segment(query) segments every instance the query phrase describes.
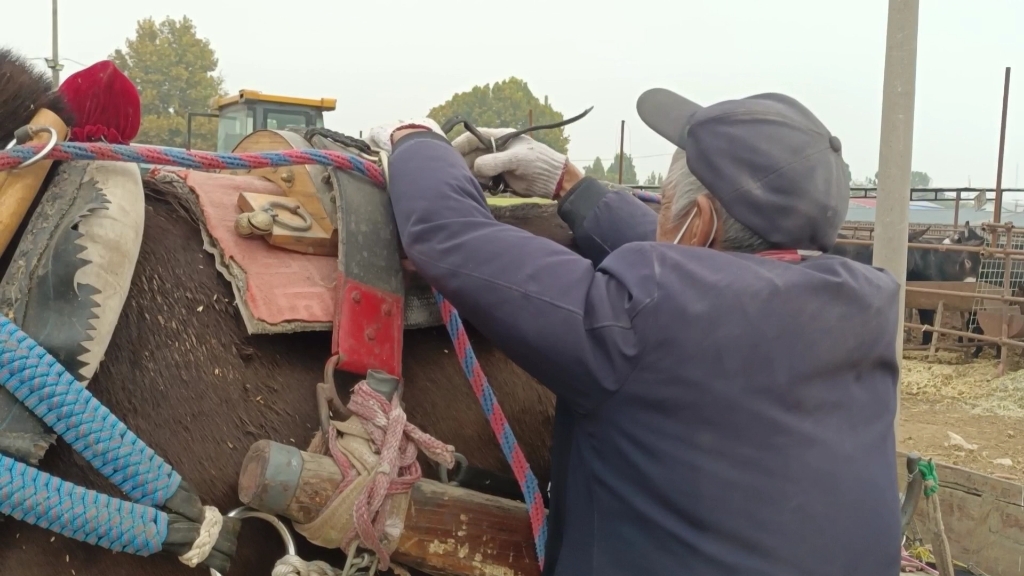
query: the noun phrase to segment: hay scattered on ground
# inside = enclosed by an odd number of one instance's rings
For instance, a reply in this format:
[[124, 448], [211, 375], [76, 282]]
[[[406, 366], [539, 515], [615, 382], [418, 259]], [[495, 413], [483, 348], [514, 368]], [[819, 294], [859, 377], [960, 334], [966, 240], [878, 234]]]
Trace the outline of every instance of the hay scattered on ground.
[[991, 358], [965, 359], [963, 354], [950, 352], [940, 352], [935, 360], [928, 360], [927, 353], [906, 352], [902, 366], [901, 385], [903, 397], [919, 399], [933, 405], [954, 403], [965, 407], [976, 413], [1012, 417], [1024, 418], [1024, 371], [1020, 371], [1022, 360], [1015, 354], [1011, 354], [1009, 370], [1003, 377], [996, 378], [999, 360]]

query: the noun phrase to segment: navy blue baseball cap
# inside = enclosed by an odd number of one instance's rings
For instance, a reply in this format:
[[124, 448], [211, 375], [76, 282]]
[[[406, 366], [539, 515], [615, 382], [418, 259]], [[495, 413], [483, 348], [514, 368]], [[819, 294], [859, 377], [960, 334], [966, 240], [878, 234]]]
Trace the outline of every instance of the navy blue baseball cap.
[[730, 215], [776, 247], [789, 249], [827, 251], [832, 248], [847, 214], [849, 203], [849, 172], [841, 154], [841, 143], [807, 108], [791, 97], [771, 92], [703, 107], [669, 90], [656, 88], [642, 94], [637, 101], [637, 112], [647, 126], [678, 147], [685, 150], [688, 168]]

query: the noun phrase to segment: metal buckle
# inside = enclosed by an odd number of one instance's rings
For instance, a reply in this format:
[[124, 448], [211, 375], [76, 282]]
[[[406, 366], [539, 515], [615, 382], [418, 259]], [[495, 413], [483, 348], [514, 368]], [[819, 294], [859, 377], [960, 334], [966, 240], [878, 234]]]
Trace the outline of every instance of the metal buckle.
[[[227, 513], [226, 516], [230, 517], [243, 519], [248, 518], [258, 518], [266, 521], [272, 524], [276, 529], [284, 542], [287, 555], [295, 556], [297, 551], [295, 541], [289, 529], [275, 516], [267, 514], [246, 506], [242, 506]], [[211, 567], [210, 572], [210, 576], [223, 576]]]
[[459, 484], [464, 477], [468, 468], [468, 461], [464, 455], [456, 452], [454, 455], [455, 465], [453, 468], [453, 473], [450, 480], [448, 470], [443, 464], [439, 463], [437, 465], [438, 476], [441, 483], [453, 486], [459, 486]]
[[[41, 151], [12, 170], [18, 170], [26, 168], [46, 158], [47, 154], [52, 151], [58, 142], [59, 136], [54, 128], [47, 126], [40, 127], [28, 126], [27, 134], [29, 139], [34, 138], [34, 136], [43, 130], [47, 131], [50, 135], [50, 139]], [[16, 145], [23, 144], [19, 142], [19, 138], [15, 137], [4, 149], [9, 150]]]

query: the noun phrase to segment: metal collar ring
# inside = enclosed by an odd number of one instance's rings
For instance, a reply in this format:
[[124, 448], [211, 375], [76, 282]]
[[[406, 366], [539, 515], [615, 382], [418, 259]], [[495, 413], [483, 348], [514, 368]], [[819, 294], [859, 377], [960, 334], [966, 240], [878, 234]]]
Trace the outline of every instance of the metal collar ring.
[[[226, 516], [230, 517], [243, 519], [248, 518], [258, 518], [266, 521], [272, 524], [276, 529], [284, 542], [287, 555], [295, 556], [297, 552], [296, 543], [290, 531], [285, 524], [276, 517], [246, 506], [242, 506], [227, 513]], [[219, 572], [211, 568], [210, 573], [211, 576], [222, 576]]]
[[[275, 224], [289, 230], [299, 232], [309, 231], [312, 227], [312, 218], [301, 204], [295, 204], [279, 201], [269, 201], [262, 206], [260, 210], [269, 213], [274, 220]], [[274, 209], [279, 209], [284, 210], [302, 219], [302, 223], [297, 225], [285, 221], [280, 218]]]
[[[44, 130], [49, 133], [50, 139], [41, 151], [12, 170], [18, 170], [26, 168], [35, 164], [44, 159], [54, 148], [58, 142], [59, 138], [57, 132], [54, 128], [47, 126], [41, 127], [29, 127], [29, 133], [32, 137], [39, 132]], [[16, 145], [21, 144], [18, 138], [14, 138], [5, 148], [5, 150], [11, 149]]]

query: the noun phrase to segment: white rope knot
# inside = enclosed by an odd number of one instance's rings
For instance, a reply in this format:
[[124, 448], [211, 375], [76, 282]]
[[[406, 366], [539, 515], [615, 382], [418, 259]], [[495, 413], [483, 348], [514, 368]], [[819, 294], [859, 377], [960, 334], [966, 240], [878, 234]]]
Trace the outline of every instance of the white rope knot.
[[297, 556], [291, 555], [287, 555], [278, 560], [272, 571], [272, 576], [343, 576], [342, 570], [337, 569], [322, 561], [316, 561], [308, 562]]
[[217, 508], [210, 506], [203, 506], [204, 514], [198, 537], [188, 552], [179, 557], [180, 561], [193, 569], [209, 556], [219, 536], [223, 523], [223, 517]]

